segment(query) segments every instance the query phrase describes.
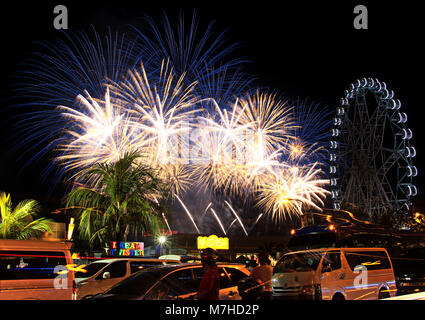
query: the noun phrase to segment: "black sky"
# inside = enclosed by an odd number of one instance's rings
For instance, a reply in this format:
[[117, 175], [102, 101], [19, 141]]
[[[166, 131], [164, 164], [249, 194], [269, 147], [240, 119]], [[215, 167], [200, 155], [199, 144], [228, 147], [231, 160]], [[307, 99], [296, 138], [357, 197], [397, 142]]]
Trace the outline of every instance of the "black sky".
[[[197, 8], [201, 21], [206, 24], [212, 19], [216, 19], [216, 30], [220, 31], [228, 28], [228, 37], [233, 41], [244, 44], [237, 53], [252, 60], [247, 71], [258, 78], [258, 84], [278, 91], [290, 97], [308, 97], [312, 100], [334, 107], [351, 81], [363, 77], [375, 77], [384, 80], [402, 102], [403, 111], [409, 115], [408, 125], [414, 132], [413, 140], [418, 154], [414, 163], [419, 168], [419, 175], [416, 180], [421, 194], [425, 194], [424, 184], [425, 168], [423, 164], [425, 151], [422, 142], [425, 137], [425, 130], [422, 125], [423, 108], [422, 89], [424, 83], [421, 78], [424, 69], [423, 28], [422, 12], [417, 6], [400, 2], [392, 4], [385, 1], [362, 2], [348, 1], [339, 4], [329, 1], [235, 1], [177, 1], [171, 2], [155, 1], [121, 1], [60, 1], [26, 2], [16, 1], [1, 11], [0, 28], [2, 36], [2, 103], [0, 107], [3, 112], [8, 103], [4, 98], [9, 94], [7, 86], [11, 81], [10, 77], [20, 61], [32, 53], [34, 41], [48, 40], [59, 34], [53, 27], [53, 8], [60, 4], [66, 5], [69, 11], [69, 30], [88, 29], [92, 23], [98, 31], [105, 30], [107, 26], [120, 27], [129, 24], [138, 25], [144, 13], [159, 18], [163, 10], [175, 19], [181, 9], [190, 17], [193, 8]], [[17, 200], [24, 198], [35, 198], [54, 207], [60, 198], [61, 190], [47, 197], [48, 182], [40, 184], [39, 177], [43, 164], [28, 167], [21, 174], [17, 174], [22, 165], [12, 150], [8, 137], [13, 129], [7, 120], [1, 127], [0, 189], [13, 193]], [[366, 4], [369, 11], [369, 30], [355, 30], [353, 26], [353, 8], [358, 4]], [[7, 113], [1, 112], [2, 121], [7, 119]]]

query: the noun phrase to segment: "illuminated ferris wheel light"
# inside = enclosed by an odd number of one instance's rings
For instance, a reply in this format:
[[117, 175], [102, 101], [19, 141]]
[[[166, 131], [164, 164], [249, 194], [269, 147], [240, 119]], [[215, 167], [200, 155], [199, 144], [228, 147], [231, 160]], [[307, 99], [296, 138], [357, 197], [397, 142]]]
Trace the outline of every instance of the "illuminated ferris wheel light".
[[413, 134], [411, 130], [412, 129], [402, 129], [402, 134], [401, 132], [402, 138], [403, 140], [410, 139], [412, 138]]
[[401, 105], [401, 103], [399, 99], [391, 99], [388, 103], [387, 108], [391, 110], [396, 110], [400, 109]]
[[418, 171], [416, 167], [414, 166], [409, 166], [407, 167], [408, 175], [409, 177], [413, 177], [417, 176]]

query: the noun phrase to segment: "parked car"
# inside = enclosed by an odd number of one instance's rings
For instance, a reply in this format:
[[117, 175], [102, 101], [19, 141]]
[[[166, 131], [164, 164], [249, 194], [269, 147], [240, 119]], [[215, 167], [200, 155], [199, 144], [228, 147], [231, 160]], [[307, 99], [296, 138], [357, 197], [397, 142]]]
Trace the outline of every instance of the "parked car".
[[99, 293], [103, 293], [114, 285], [130, 276], [131, 275], [143, 269], [155, 266], [169, 264], [177, 264], [181, 262], [177, 260], [160, 259], [140, 258], [113, 258], [107, 259], [98, 260], [84, 267], [83, 270], [75, 273], [75, 279], [77, 287], [77, 298], [78, 300], [90, 297]]
[[[186, 299], [192, 299], [197, 292], [202, 278], [203, 272], [202, 264], [198, 263], [183, 263], [179, 265], [169, 265], [154, 267], [140, 271], [117, 284], [103, 294], [92, 297], [91, 299], [102, 300], [163, 300]], [[228, 263], [216, 263], [219, 269], [220, 279], [220, 287], [219, 296], [220, 300], [241, 300], [237, 285], [240, 280], [249, 276], [249, 272], [244, 265]]]
[[68, 266], [72, 265], [72, 261], [69, 243], [61, 242], [30, 240], [0, 240], [0, 300], [72, 300], [75, 293], [75, 289], [74, 272], [68, 272]]
[[425, 291], [425, 248], [407, 248], [409, 249], [402, 250], [396, 255], [391, 255], [391, 260], [393, 265], [397, 287], [397, 295], [403, 295]]
[[285, 254], [275, 266], [272, 281], [273, 298], [298, 298], [332, 300], [365, 300], [382, 299], [394, 296], [397, 290], [391, 261], [386, 250], [382, 248], [331, 248], [327, 249], [319, 249], [294, 252]]

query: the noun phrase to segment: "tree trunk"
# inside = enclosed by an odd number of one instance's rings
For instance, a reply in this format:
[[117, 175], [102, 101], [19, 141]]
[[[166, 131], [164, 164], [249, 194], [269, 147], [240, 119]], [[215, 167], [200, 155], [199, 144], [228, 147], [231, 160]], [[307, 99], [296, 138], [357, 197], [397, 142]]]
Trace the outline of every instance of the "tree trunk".
[[127, 224], [124, 232], [123, 239], [125, 241], [126, 241], [129, 233], [129, 225]]
[[116, 237], [115, 239], [117, 246], [117, 248], [115, 252], [115, 257], [119, 257], [120, 245], [120, 241], [121, 243], [124, 239], [124, 236], [122, 232], [120, 231], [122, 230], [121, 228], [119, 232], [116, 233]]

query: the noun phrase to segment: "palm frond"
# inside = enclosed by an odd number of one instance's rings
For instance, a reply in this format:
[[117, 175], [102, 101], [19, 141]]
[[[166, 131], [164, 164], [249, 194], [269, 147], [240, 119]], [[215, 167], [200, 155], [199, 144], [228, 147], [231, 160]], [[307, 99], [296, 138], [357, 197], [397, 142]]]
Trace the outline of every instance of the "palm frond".
[[40, 212], [40, 204], [35, 200], [23, 200], [13, 209], [10, 195], [0, 191], [0, 209], [1, 213], [0, 228], [0, 238], [19, 239], [27, 239], [35, 237], [38, 238], [45, 232], [51, 232], [50, 224], [52, 221], [45, 218], [34, 220], [34, 217]]
[[52, 230], [49, 224], [53, 221], [52, 220], [45, 218], [41, 218], [36, 220], [35, 220], [26, 225], [19, 233], [17, 237], [17, 239], [22, 240], [24, 240], [32, 238], [38, 238], [44, 234], [42, 233], [48, 232], [52, 232]]
[[137, 164], [136, 159], [140, 156], [136, 153], [128, 153], [115, 163], [102, 163], [96, 164], [81, 172], [79, 177], [84, 186], [72, 190], [66, 197], [67, 206], [74, 211], [79, 219], [78, 231], [81, 237], [89, 241], [92, 245], [98, 241], [122, 240], [128, 227], [136, 227], [142, 230], [158, 231], [162, 225], [162, 218], [157, 214], [159, 202], [154, 200], [153, 195], [157, 195], [158, 200], [168, 196], [166, 185], [159, 179], [156, 171], [149, 167]]

